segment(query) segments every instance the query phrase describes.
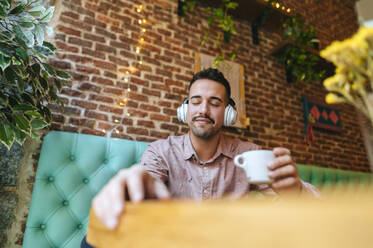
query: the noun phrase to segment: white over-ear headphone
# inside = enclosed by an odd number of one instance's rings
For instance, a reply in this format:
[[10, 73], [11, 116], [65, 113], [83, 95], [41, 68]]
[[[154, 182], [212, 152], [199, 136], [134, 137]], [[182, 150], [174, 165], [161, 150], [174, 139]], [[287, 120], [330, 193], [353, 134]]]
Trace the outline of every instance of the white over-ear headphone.
[[[224, 126], [230, 126], [235, 124], [237, 117], [236, 105], [235, 101], [231, 98], [230, 97], [228, 105], [225, 109], [224, 120]], [[183, 104], [182, 105], [178, 107], [177, 112], [178, 120], [184, 123], [187, 123], [187, 115], [188, 103], [188, 99], [185, 99]]]

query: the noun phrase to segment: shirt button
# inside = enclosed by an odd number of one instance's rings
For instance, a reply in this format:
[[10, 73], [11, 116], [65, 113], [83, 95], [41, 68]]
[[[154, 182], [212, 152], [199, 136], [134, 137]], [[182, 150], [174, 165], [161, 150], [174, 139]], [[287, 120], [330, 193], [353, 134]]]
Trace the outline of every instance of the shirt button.
[[204, 194], [208, 194], [208, 190], [206, 189], [202, 192], [204, 192]]

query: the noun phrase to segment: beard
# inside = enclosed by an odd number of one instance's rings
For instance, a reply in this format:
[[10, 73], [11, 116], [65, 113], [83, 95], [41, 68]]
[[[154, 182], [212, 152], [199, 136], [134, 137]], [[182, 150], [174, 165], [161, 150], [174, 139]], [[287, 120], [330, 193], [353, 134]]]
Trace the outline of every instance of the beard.
[[203, 116], [206, 118], [210, 119], [211, 123], [211, 126], [207, 125], [199, 126], [194, 125], [196, 124], [195, 119], [199, 117], [194, 117], [192, 120], [191, 125], [190, 125], [192, 133], [197, 137], [201, 139], [207, 140], [210, 139], [219, 133], [221, 127], [214, 126], [215, 122], [213, 119], [207, 116]]

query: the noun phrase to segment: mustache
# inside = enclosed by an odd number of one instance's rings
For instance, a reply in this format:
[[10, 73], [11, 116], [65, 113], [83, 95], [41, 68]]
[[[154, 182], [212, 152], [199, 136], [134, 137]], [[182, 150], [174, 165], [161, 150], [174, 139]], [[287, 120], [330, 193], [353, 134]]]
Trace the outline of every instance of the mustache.
[[197, 118], [205, 118], [211, 121], [213, 125], [214, 123], [215, 125], [215, 122], [212, 118], [207, 115], [203, 116], [196, 116], [192, 118], [193, 123]]

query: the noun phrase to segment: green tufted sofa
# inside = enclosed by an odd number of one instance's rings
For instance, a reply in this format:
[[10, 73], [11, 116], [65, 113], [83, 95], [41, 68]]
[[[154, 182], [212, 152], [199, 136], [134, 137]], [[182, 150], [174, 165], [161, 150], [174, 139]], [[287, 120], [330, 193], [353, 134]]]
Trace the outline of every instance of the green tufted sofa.
[[[23, 244], [23, 248], [47, 248], [51, 247], [68, 248], [80, 247], [80, 243], [86, 232], [88, 222], [91, 200], [94, 196], [118, 170], [129, 167], [139, 161], [142, 154], [147, 147], [147, 143], [113, 138], [108, 138], [89, 135], [56, 131], [52, 131], [45, 136], [42, 147], [27, 221]], [[302, 165], [298, 165], [302, 179], [311, 183], [320, 188], [333, 185], [350, 183], [362, 185], [372, 182], [371, 174], [366, 173], [346, 171]]]

